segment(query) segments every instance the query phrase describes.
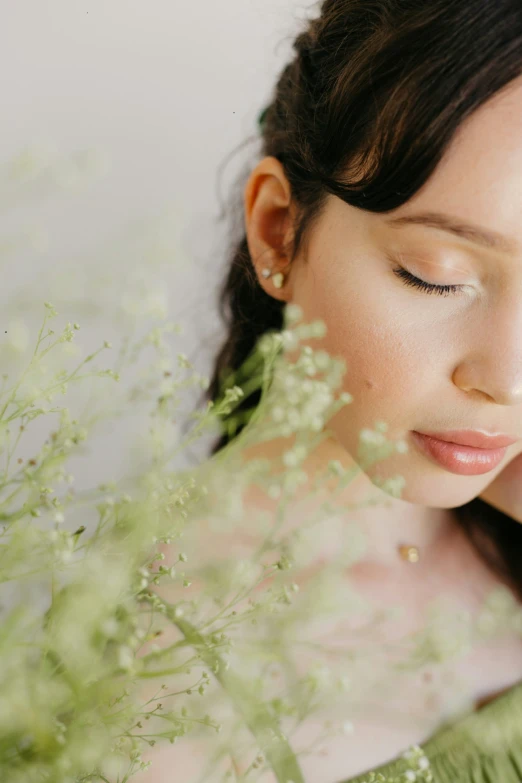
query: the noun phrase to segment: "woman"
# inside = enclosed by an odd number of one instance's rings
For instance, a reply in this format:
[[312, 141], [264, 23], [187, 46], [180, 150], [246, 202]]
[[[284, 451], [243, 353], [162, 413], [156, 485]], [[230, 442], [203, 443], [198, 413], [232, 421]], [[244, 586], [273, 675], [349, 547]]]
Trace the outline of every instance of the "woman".
[[[522, 451], [522, 60], [522, 8], [518, 0], [466, 0], [324, 0], [320, 14], [295, 41], [296, 56], [283, 70], [262, 120], [262, 158], [243, 183], [245, 234], [234, 244], [230, 268], [221, 293], [222, 313], [227, 315], [229, 332], [216, 363], [207, 398], [218, 399], [224, 370], [239, 368], [263, 332], [282, 329], [283, 307], [291, 302], [302, 309], [305, 321], [324, 320], [327, 336], [309, 343], [347, 361], [346, 388], [354, 400], [328, 423], [332, 432], [304, 465], [314, 473], [333, 459], [353, 465], [359, 431], [380, 419], [390, 423], [389, 438], [406, 440], [409, 451], [386, 460], [386, 474], [401, 473], [407, 481], [403, 495], [377, 511], [366, 508], [359, 513], [370, 543], [366, 557], [351, 570], [360, 589], [377, 601], [402, 604], [406, 610], [401, 630], [413, 629], [431, 597], [441, 591], [472, 610], [494, 584], [507, 584], [518, 602], [522, 596], [522, 515], [508, 513], [507, 494], [497, 490]], [[422, 744], [437, 782], [522, 781], [522, 642], [518, 633], [474, 649], [455, 672], [475, 710], [446, 728], [450, 686], [440, 682], [422, 720], [397, 724], [393, 714], [366, 714], [352, 737], [332, 741], [323, 757], [302, 761], [306, 783], [365, 780], [375, 767], [393, 777], [406, 769], [400, 754], [411, 744]], [[505, 452], [484, 452], [446, 447], [416, 432], [436, 434], [450, 440], [462, 429], [511, 437]], [[346, 490], [346, 499], [360, 497], [377, 482], [376, 469], [370, 469]], [[390, 702], [404, 716], [419, 703], [419, 691], [396, 693]], [[273, 456], [289, 448], [283, 439], [253, 449], [246, 457]], [[224, 434], [211, 453], [217, 453], [229, 440]], [[251, 396], [243, 401], [247, 411], [260, 399]]]

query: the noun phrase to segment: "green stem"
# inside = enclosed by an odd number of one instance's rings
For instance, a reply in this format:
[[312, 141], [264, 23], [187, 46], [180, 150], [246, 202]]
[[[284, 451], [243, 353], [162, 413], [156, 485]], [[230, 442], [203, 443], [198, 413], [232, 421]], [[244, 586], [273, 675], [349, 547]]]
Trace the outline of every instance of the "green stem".
[[225, 669], [224, 661], [213, 651], [207, 649], [204, 638], [191, 623], [175, 615], [175, 606], [162, 601], [167, 617], [184, 635], [187, 640], [197, 649], [203, 661], [214, 673], [218, 681], [231, 698], [237, 710], [242, 716], [272, 768], [279, 783], [306, 783], [296, 757], [280, 727], [278, 722], [263, 703], [259, 703], [246, 682], [235, 674]]

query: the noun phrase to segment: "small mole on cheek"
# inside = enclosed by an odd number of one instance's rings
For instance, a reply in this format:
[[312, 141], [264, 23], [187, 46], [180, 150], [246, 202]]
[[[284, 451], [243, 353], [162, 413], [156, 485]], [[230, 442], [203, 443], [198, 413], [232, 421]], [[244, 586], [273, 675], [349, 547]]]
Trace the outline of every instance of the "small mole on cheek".
[[366, 388], [373, 389], [375, 385], [371, 380], [367, 379], [365, 381]]

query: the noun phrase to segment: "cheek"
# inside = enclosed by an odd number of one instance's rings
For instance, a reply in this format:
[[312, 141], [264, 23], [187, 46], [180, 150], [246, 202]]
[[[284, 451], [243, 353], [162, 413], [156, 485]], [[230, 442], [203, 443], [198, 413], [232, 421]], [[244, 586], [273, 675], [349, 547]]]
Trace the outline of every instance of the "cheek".
[[323, 293], [317, 292], [315, 304], [316, 316], [324, 321], [328, 331], [320, 346], [334, 357], [342, 357], [348, 365], [343, 387], [354, 395], [363, 395], [358, 402], [362, 405], [370, 392], [372, 401], [393, 402], [400, 398], [404, 403], [415, 395], [415, 391], [426, 383], [430, 367], [426, 360], [431, 350], [421, 326], [406, 317], [397, 297], [395, 308], [389, 291], [356, 291], [353, 287], [344, 295], [341, 288], [327, 289]]
[[454, 324], [450, 328], [448, 319], [442, 319], [432, 302], [426, 302], [415, 296], [410, 297], [392, 282], [382, 265], [370, 256], [352, 263], [328, 257], [328, 272], [319, 264], [309, 267], [298, 292], [299, 300], [307, 322], [318, 319], [324, 321], [328, 332], [323, 339], [309, 341], [312, 348], [326, 350], [332, 357], [344, 359], [347, 368], [342, 387], [354, 397], [353, 403], [345, 408], [346, 416], [364, 419], [364, 426], [372, 426], [373, 419], [379, 416], [390, 421], [406, 409], [414, 416], [426, 405], [430, 406], [458, 357], [451, 357], [448, 348], [455, 345], [454, 352], [459, 353]]

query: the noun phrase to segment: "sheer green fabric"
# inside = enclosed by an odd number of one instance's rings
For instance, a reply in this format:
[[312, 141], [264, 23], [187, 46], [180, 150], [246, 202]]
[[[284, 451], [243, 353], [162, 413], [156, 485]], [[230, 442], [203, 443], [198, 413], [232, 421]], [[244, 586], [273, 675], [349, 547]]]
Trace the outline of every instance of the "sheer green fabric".
[[[430, 763], [434, 783], [522, 783], [522, 680], [507, 691], [476, 711], [468, 711], [452, 722], [446, 722], [433, 736], [420, 746]], [[368, 783], [372, 779], [371, 772], [384, 774], [386, 781], [401, 781], [422, 780], [421, 776], [414, 778], [406, 759], [400, 757], [341, 783]]]

